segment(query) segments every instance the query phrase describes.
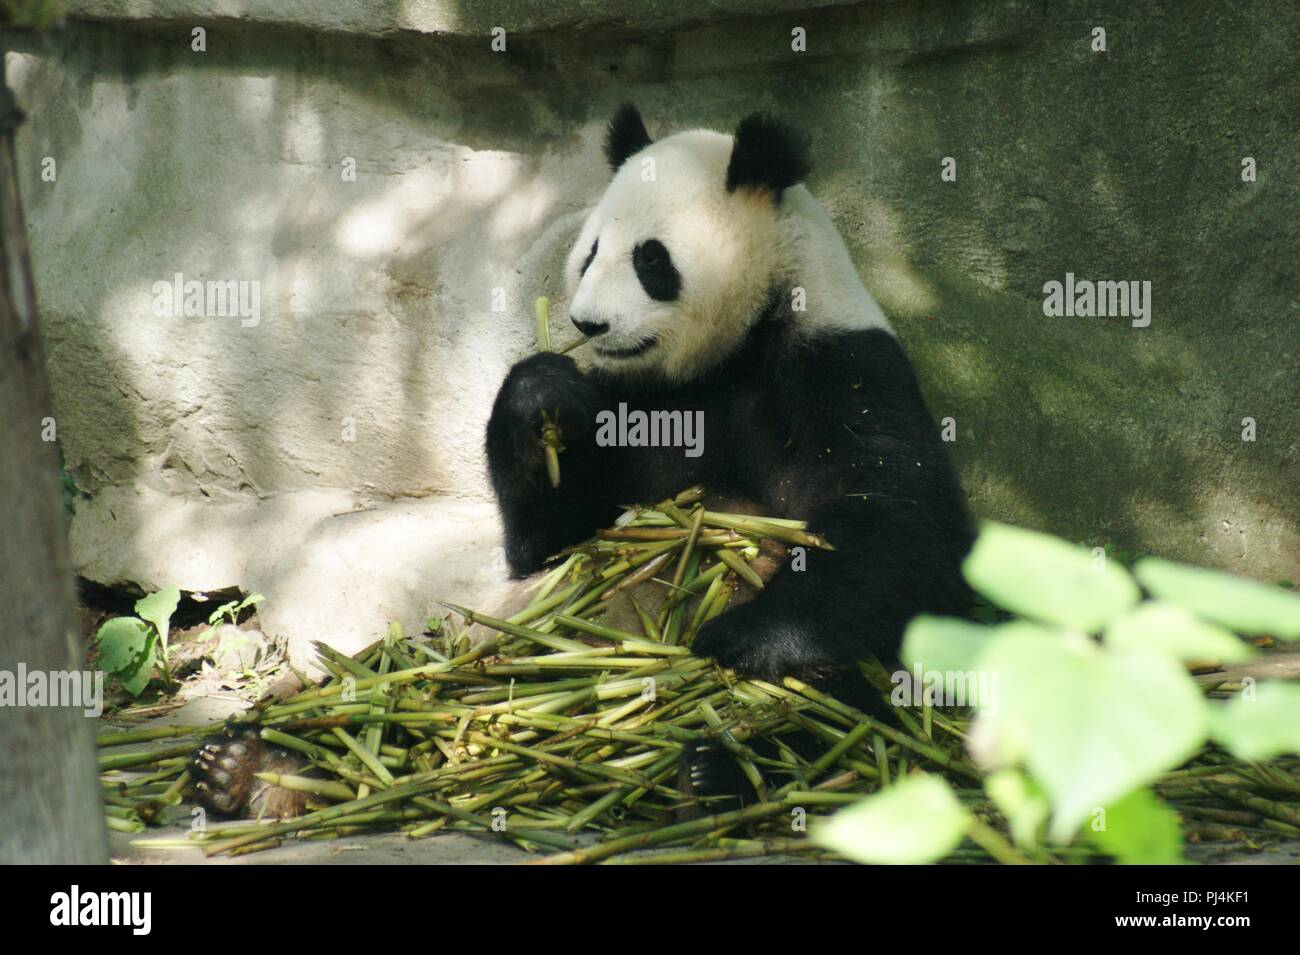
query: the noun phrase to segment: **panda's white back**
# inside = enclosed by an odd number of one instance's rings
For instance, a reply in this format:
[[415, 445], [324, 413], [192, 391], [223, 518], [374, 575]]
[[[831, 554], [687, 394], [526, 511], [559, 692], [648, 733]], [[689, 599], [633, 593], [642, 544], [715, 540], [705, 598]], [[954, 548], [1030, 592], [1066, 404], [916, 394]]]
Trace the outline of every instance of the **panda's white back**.
[[813, 334], [820, 332], [864, 330], [877, 328], [894, 333], [878, 303], [862, 283], [841, 236], [823, 207], [806, 187], [801, 184], [785, 189], [780, 206], [781, 233], [786, 244], [785, 257], [790, 264], [787, 279], [790, 288], [801, 287], [807, 293], [806, 311], [799, 313], [799, 324]]

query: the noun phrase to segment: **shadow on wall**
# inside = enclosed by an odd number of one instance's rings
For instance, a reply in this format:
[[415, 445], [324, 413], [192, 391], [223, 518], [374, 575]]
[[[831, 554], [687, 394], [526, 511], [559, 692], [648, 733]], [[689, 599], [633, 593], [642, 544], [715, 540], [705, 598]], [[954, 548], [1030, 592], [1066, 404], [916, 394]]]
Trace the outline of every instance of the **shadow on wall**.
[[[1297, 442], [1294, 197], [1285, 104], [1300, 92], [1284, 40], [1269, 32], [1267, 11], [1244, 15], [1209, 40], [1188, 23], [1114, 12], [1105, 60], [1089, 51], [1085, 21], [1047, 16], [1036, 6], [914, 2], [800, 14], [811, 38], [808, 54], [790, 52], [790, 16], [702, 24], [662, 34], [570, 29], [513, 36], [503, 56], [480, 37], [401, 36], [385, 40], [229, 23], [209, 24], [206, 53], [191, 52], [188, 27], [75, 24], [22, 61], [18, 88], [33, 117], [22, 138], [24, 169], [60, 156], [58, 183], [25, 187], [62, 439], [79, 482], [88, 489], [138, 483], [200, 502], [332, 487], [366, 498], [432, 495], [486, 499], [480, 439], [492, 396], [509, 363], [532, 349], [531, 299], [562, 294], [562, 261], [587, 205], [607, 182], [598, 147], [603, 120], [625, 97], [638, 101], [654, 135], [695, 125], [729, 130], [744, 113], [766, 108], [798, 119], [814, 136], [813, 190], [824, 201], [912, 354], [936, 417], [956, 420], [955, 454], [978, 513], [1051, 530], [1095, 546], [1104, 542], [1294, 578], [1300, 546], [1291, 485]], [[1137, 330], [1121, 319], [1044, 318], [1041, 286], [1066, 275], [1153, 282], [1153, 325]], [[153, 316], [153, 283], [179, 272], [196, 280], [259, 279], [261, 322]], [[1238, 176], [1242, 154], [1259, 154], [1260, 181], [1247, 187]], [[202, 538], [201, 510], [174, 533]], [[1258, 441], [1241, 442], [1241, 418], [1258, 421]], [[956, 157], [957, 181], [940, 180], [942, 157]], [[128, 536], [149, 517], [116, 514]], [[344, 180], [346, 156], [355, 159], [356, 182]]]

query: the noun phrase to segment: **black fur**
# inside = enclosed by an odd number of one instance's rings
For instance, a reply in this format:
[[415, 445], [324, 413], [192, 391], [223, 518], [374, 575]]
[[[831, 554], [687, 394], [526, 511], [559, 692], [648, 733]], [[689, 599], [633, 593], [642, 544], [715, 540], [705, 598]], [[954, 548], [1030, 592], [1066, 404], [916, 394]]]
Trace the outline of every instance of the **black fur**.
[[584, 275], [593, 261], [598, 251], [598, 239], [593, 242], [591, 250], [581, 266], [580, 275]]
[[637, 109], [631, 102], [620, 105], [608, 125], [604, 146], [605, 156], [612, 170], [616, 172], [630, 156], [651, 145], [652, 141]]
[[693, 803], [683, 807], [679, 814], [684, 818], [736, 810], [753, 801], [754, 790], [736, 760], [720, 741], [711, 739], [699, 739], [684, 743], [678, 762], [677, 790], [690, 796]]
[[[596, 413], [600, 406], [601, 389], [578, 372], [571, 358], [546, 351], [514, 365], [498, 392], [488, 426], [486, 447], [492, 484], [504, 519], [507, 560], [513, 576], [526, 577], [561, 547], [582, 539], [610, 522], [612, 504], [605, 493], [599, 491], [601, 455], [594, 441]], [[546, 475], [540, 433], [541, 411], [549, 412], [559, 424], [565, 449], [562, 459], [561, 489], [552, 490]]]
[[735, 133], [735, 140], [727, 171], [726, 188], [729, 193], [741, 187], [768, 190], [778, 201], [783, 190], [804, 180], [812, 169], [807, 136], [802, 131], [765, 114], [757, 113], [742, 119]]
[[678, 298], [681, 288], [681, 277], [674, 264], [666, 247], [656, 239], [649, 239], [637, 245], [633, 251], [633, 266], [639, 281], [649, 298], [658, 301], [672, 301]]
[[[783, 565], [757, 599], [728, 611], [703, 626], [692, 649], [746, 675], [777, 679], [788, 674], [816, 679], [851, 669], [868, 652], [893, 659], [906, 622], [917, 613], [965, 612], [970, 598], [959, 569], [973, 538], [957, 479], [901, 345], [883, 330], [830, 334], [807, 342], [791, 335], [791, 315], [769, 314], [727, 361], [695, 380], [675, 387], [656, 381], [580, 371], [569, 357], [540, 353], [514, 366], [497, 396], [487, 431], [487, 458], [504, 523], [507, 555], [512, 572], [522, 577], [540, 569], [546, 557], [610, 524], [625, 503], [661, 500], [694, 483], [761, 502], [769, 515], [805, 519], [837, 549], [807, 549], [805, 570]], [[597, 447], [594, 440], [596, 411], [615, 410], [622, 401], [631, 409], [704, 411], [704, 454], [694, 459], [671, 447]], [[557, 414], [564, 445], [561, 486], [550, 488], [538, 435], [542, 410]]]

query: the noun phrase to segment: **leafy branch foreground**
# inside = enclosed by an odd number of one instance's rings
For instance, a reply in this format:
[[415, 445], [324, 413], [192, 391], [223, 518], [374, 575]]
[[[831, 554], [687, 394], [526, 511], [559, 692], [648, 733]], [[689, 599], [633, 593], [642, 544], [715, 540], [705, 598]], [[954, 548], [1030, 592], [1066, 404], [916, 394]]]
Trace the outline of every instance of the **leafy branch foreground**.
[[[550, 863], [676, 863], [786, 855], [902, 862], [942, 859], [952, 862], [1172, 861], [1181, 855], [1181, 837], [1241, 847], [1300, 836], [1300, 761], [1244, 762], [1205, 742], [1203, 721], [1164, 747], [1106, 749], [1111, 726], [1094, 707], [1087, 668], [1036, 653], [1053, 694], [1072, 693], [1073, 712], [1024, 702], [1019, 676], [1002, 683], [997, 706], [949, 707], [927, 692], [896, 708], [898, 726], [878, 721], [792, 678], [777, 685], [736, 678], [688, 652], [701, 623], [725, 609], [738, 579], [758, 580], [749, 565], [764, 537], [799, 546], [827, 546], [800, 523], [706, 512], [694, 488], [656, 507], [630, 509], [614, 528], [572, 551], [541, 582], [531, 605], [505, 620], [451, 607], [487, 639], [471, 640], [469, 629], [433, 619], [428, 636], [408, 637], [396, 623], [385, 638], [351, 658], [318, 643], [325, 684], [247, 713], [267, 741], [307, 755], [320, 777], [265, 775], [266, 781], [309, 793], [313, 811], [297, 818], [196, 827], [187, 838], [137, 840], [151, 848], [200, 846], [209, 855], [275, 847], [283, 837], [326, 838], [359, 831], [399, 829], [415, 839], [446, 829], [479, 832], [508, 841]], [[100, 736], [100, 765], [110, 827], [133, 832], [164, 821], [183, 796], [188, 755], [213, 725], [114, 732]], [[683, 744], [702, 737], [722, 740], [756, 789], [753, 802], [736, 811], [689, 804], [677, 787], [677, 760]], [[1076, 755], [1078, 772], [1101, 773], [1110, 788], [1087, 790], [1085, 804], [1102, 797], [1100, 828], [1058, 791], [1074, 779], [1032, 746], [1008, 749], [1007, 740], [1024, 738], [1026, 717], [1038, 730], [1035, 740], [1061, 733], [1069, 746], [1081, 742], [1063, 726], [1099, 719], [1101, 734]], [[909, 659], [968, 664], [1023, 621], [992, 627], [922, 618], [908, 633]], [[642, 632], [617, 630], [600, 621], [615, 594], [651, 578], [672, 594], [654, 615], [636, 606]], [[988, 583], [991, 534], [998, 563], [1007, 543], [996, 526], [987, 530], [966, 570], [986, 597], [1042, 620], [1041, 609]], [[1089, 591], [1082, 601], [1121, 615], [1146, 607], [1134, 585], [1127, 596]], [[825, 749], [810, 762], [784, 744], [799, 729], [821, 740]], [[863, 670], [897, 704], [898, 679], [874, 663]], [[1156, 658], [1185, 644], [1157, 620]], [[1267, 719], [1300, 718], [1293, 700], [1273, 701]], [[1052, 593], [1049, 614], [1076, 613], [1079, 600]], [[1255, 756], [1300, 750], [1284, 732]], [[120, 752], [116, 746], [168, 739], [162, 749]], [[1071, 588], [1091, 581], [1048, 561]], [[762, 757], [751, 744], [759, 737], [775, 744], [776, 758]], [[1029, 549], [1070, 545], [1034, 534]], [[1260, 745], [1259, 726], [1247, 713], [1248, 736]], [[1071, 647], [1072, 635], [1032, 635]], [[1200, 706], [1209, 704], [1179, 666]], [[848, 807], [831, 821], [806, 819]]]

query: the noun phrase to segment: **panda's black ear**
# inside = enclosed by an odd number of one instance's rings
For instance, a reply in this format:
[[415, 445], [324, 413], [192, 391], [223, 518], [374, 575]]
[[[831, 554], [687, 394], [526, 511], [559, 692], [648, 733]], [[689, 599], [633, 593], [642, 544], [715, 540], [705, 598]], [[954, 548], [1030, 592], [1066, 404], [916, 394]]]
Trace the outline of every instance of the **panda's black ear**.
[[617, 171], [628, 157], [653, 144], [637, 108], [629, 101], [620, 106], [608, 124], [604, 147], [605, 156], [612, 170]]
[[769, 192], [778, 202], [783, 190], [803, 180], [811, 170], [808, 137], [802, 131], [767, 114], [755, 113], [743, 119], [736, 130], [733, 149], [727, 171], [726, 188], [728, 193], [744, 187]]

